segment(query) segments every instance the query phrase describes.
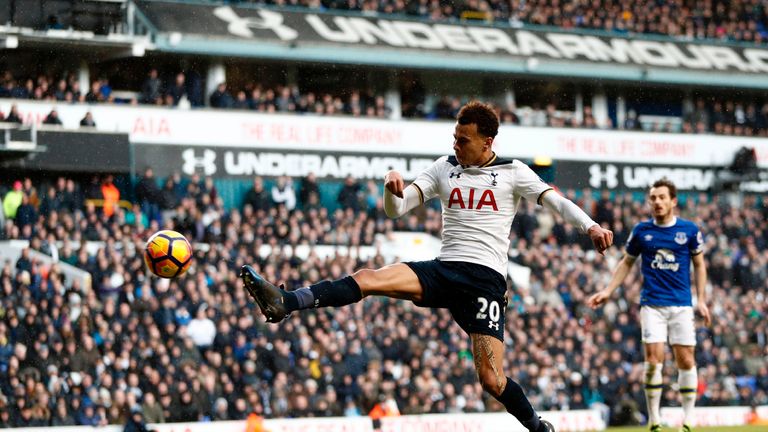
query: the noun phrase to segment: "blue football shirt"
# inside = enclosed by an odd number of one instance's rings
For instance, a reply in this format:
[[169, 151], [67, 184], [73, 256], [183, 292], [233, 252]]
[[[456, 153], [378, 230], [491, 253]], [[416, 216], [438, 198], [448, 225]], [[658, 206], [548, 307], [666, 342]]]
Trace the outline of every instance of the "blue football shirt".
[[690, 269], [691, 257], [703, 252], [703, 240], [701, 232], [693, 222], [677, 217], [670, 226], [657, 226], [653, 220], [645, 221], [636, 225], [627, 241], [626, 253], [633, 257], [641, 256], [641, 269], [644, 279], [641, 295], [641, 305], [666, 306], [692, 306]]

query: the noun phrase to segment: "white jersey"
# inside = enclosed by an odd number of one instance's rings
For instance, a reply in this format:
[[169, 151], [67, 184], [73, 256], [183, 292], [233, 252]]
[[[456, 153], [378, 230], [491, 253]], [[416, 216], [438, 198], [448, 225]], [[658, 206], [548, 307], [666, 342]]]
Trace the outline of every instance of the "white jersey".
[[507, 273], [508, 254], [511, 225], [521, 198], [538, 203], [542, 194], [552, 188], [541, 180], [527, 165], [517, 160], [502, 159], [495, 156], [487, 163], [479, 167], [462, 167], [454, 156], [443, 156], [413, 181], [420, 193], [422, 203], [436, 196], [441, 199], [443, 224], [442, 245], [439, 259], [443, 261], [459, 261], [476, 263], [492, 268], [503, 275]]

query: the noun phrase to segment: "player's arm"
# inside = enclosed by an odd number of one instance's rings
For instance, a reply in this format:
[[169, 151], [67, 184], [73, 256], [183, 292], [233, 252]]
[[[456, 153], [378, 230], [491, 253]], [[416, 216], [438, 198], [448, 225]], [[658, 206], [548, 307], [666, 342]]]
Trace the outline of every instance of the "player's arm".
[[544, 206], [556, 213], [582, 233], [589, 235], [592, 240], [595, 247], [601, 255], [613, 242], [613, 232], [603, 228], [589, 217], [583, 210], [574, 203], [553, 190], [550, 189], [543, 192], [539, 198], [539, 202]]
[[587, 302], [590, 307], [596, 308], [602, 305], [610, 298], [613, 293], [623, 282], [629, 273], [637, 258], [626, 253], [614, 270], [612, 277], [607, 287], [591, 296]]
[[696, 309], [701, 314], [704, 319], [706, 326], [710, 326], [711, 322], [711, 317], [707, 305], [706, 293], [705, 291], [707, 276], [705, 261], [702, 253], [697, 254], [692, 256], [692, 260], [694, 268], [695, 279], [697, 298], [697, 304]]
[[412, 184], [405, 188], [403, 177], [396, 171], [389, 171], [385, 177], [384, 200], [384, 209], [387, 216], [391, 218], [396, 218], [405, 214], [422, 203], [423, 201], [422, 195], [417, 185]]

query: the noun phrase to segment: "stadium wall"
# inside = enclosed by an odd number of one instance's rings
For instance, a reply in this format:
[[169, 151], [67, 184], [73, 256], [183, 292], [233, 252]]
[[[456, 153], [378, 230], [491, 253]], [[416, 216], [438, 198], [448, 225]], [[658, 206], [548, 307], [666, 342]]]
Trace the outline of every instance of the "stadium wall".
[[[16, 104], [26, 124], [40, 124], [52, 108], [56, 107], [65, 128], [76, 129], [87, 112], [92, 111], [99, 131], [127, 133], [132, 144], [152, 144], [154, 149], [172, 145], [178, 166], [185, 162], [182, 151], [187, 147], [195, 150], [187, 162], [192, 168], [201, 168], [209, 175], [239, 175], [249, 173], [243, 160], [253, 149], [293, 150], [308, 154], [321, 152], [435, 157], [449, 153], [452, 129], [446, 122], [377, 120], [346, 117], [328, 117], [268, 114], [211, 110], [174, 110], [165, 108], [83, 104], [57, 106], [47, 102], [33, 102], [9, 99], [0, 102], [0, 111], [7, 112], [12, 104]], [[759, 166], [768, 167], [768, 141], [761, 138], [578, 129], [501, 126], [495, 151], [502, 157], [532, 158], [544, 155], [556, 160], [665, 164], [671, 161], [682, 161], [691, 166], [722, 166], [730, 163], [736, 151], [743, 146], [756, 148]], [[206, 149], [216, 152], [215, 158], [205, 154]]]
[[[487, 414], [437, 414], [406, 416], [383, 418], [381, 432], [523, 432], [527, 430], [506, 413], [491, 413]], [[374, 432], [369, 417], [340, 417], [334, 418], [291, 419], [268, 419], [264, 421], [264, 428], [271, 432]], [[542, 417], [550, 419], [558, 431], [568, 432], [605, 430], [606, 424], [597, 410], [575, 410], [563, 411], [541, 412]], [[708, 407], [697, 409], [695, 426], [734, 426], [745, 425], [750, 422], [752, 409], [748, 407]], [[245, 432], [245, 421], [225, 421], [225, 422], [153, 424], [149, 427], [159, 432]], [[119, 426], [110, 426], [98, 428], [88, 426], [58, 427], [57, 432], [121, 432], [123, 428]], [[662, 408], [662, 421], [671, 426], [679, 425], [682, 418], [682, 410], [678, 408]], [[768, 406], [756, 407], [757, 418], [768, 418]], [[50, 430], [49, 428], [19, 428], [13, 430], [19, 432], [40, 432]]]

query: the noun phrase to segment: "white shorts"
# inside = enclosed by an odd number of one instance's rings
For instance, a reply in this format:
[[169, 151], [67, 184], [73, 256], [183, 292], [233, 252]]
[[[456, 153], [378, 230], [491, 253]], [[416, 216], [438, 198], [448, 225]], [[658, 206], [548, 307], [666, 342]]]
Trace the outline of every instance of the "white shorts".
[[640, 312], [643, 343], [666, 343], [667, 339], [671, 345], [696, 346], [694, 314], [692, 306], [642, 306]]

